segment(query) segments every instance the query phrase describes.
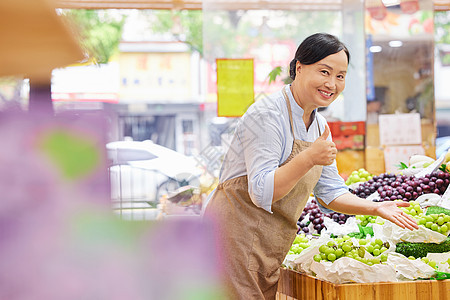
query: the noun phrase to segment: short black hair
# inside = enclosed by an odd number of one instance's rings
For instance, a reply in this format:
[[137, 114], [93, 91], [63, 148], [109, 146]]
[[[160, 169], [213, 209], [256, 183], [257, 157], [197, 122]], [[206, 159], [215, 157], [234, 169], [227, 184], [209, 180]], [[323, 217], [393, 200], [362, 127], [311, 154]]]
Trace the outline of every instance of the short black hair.
[[308, 65], [313, 64], [319, 61], [332, 54], [338, 53], [343, 50], [346, 54], [348, 63], [350, 62], [350, 54], [345, 44], [340, 41], [336, 36], [326, 33], [316, 33], [304, 39], [297, 49], [294, 59], [290, 62], [290, 78], [294, 81], [296, 74], [296, 63], [298, 60], [301, 64]]

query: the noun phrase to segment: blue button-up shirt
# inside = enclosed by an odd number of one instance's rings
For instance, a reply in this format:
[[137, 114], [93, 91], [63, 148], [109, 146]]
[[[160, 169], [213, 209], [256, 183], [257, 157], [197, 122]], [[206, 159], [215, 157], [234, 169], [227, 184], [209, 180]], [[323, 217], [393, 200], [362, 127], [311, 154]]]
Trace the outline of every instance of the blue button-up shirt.
[[[269, 96], [252, 104], [238, 122], [235, 133], [224, 159], [220, 172], [219, 183], [244, 175], [248, 175], [248, 191], [251, 199], [255, 205], [271, 212], [272, 201], [274, 188], [274, 172], [288, 157], [292, 151], [293, 137], [291, 130], [287, 105], [281, 90]], [[320, 136], [318, 126], [320, 127], [320, 132], [324, 131], [326, 124], [325, 118], [315, 111], [313, 121], [308, 130], [307, 130], [302, 118], [304, 111], [295, 101], [288, 85], [284, 87], [289, 98], [292, 114], [295, 138], [312, 143]], [[324, 166], [319, 180], [314, 189], [314, 195], [328, 204], [344, 193], [348, 193], [348, 189], [338, 172], [335, 161], [332, 165]], [[331, 133], [327, 140], [332, 140]], [[322, 207], [322, 211], [330, 211]]]

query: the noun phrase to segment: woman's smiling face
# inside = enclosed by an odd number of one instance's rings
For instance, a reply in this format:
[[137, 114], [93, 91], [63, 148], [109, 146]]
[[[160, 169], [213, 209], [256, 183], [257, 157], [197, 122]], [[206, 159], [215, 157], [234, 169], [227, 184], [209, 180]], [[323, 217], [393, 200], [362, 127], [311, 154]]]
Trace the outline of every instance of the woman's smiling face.
[[293, 84], [294, 86], [294, 94], [298, 95], [298, 100], [301, 107], [305, 110], [311, 110], [320, 107], [327, 107], [334, 101], [345, 88], [345, 80], [348, 64], [348, 59], [346, 53], [343, 51], [330, 55], [319, 61], [310, 65], [304, 65], [297, 61], [296, 70], [297, 74]]

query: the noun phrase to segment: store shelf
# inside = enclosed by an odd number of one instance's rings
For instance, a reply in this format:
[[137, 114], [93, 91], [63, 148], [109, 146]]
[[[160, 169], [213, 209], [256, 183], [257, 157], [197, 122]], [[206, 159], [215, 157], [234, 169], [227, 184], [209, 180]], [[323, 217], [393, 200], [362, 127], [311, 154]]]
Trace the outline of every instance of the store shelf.
[[380, 299], [387, 300], [401, 299], [416, 300], [450, 300], [450, 280], [424, 280], [400, 282], [364, 283], [334, 284], [330, 282], [324, 281], [308, 275], [287, 269], [281, 269], [281, 275], [278, 288], [277, 300], [313, 299], [332, 300], [330, 299], [349, 300], [355, 300], [359, 299], [370, 300]]

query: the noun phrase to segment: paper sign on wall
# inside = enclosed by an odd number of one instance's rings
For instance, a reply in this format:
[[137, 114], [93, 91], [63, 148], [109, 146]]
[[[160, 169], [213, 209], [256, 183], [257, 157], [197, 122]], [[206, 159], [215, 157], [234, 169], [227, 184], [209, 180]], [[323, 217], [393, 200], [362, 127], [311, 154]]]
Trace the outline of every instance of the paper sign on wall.
[[254, 101], [254, 80], [253, 59], [216, 59], [217, 71], [217, 84], [218, 116], [225, 117], [239, 117], [243, 115], [247, 109]]
[[389, 114], [379, 115], [379, 123], [380, 145], [401, 145], [422, 144], [421, 127], [420, 114], [416, 113], [409, 113], [407, 114]]

